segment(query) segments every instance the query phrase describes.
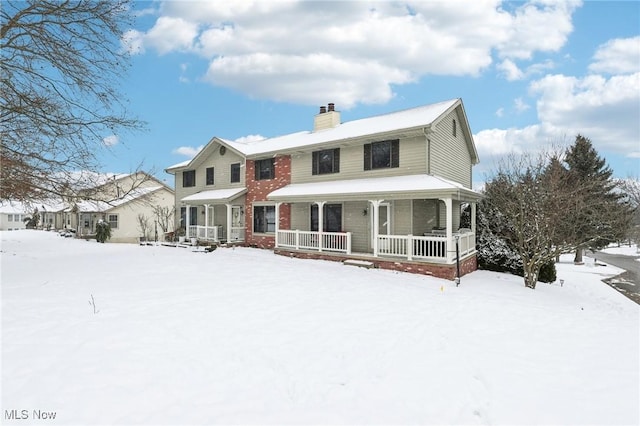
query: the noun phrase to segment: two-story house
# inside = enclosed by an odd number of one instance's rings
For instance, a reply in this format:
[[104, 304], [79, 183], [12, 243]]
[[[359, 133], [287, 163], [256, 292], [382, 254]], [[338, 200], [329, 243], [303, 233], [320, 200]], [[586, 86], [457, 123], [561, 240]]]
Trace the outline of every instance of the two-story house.
[[[315, 117], [313, 130], [252, 142], [236, 142], [215, 137], [193, 160], [170, 167], [167, 171], [176, 177], [176, 204], [181, 210], [175, 213], [190, 236], [216, 241], [222, 240], [242, 242], [247, 245], [274, 249], [276, 253], [299, 257], [338, 260], [355, 260], [378, 267], [429, 274], [449, 278], [455, 277], [457, 265], [463, 274], [476, 269], [475, 244], [475, 204], [482, 196], [472, 189], [472, 166], [478, 163], [478, 156], [461, 99], [455, 99], [407, 110], [343, 123], [333, 104], [323, 107]], [[472, 220], [469, 228], [460, 229], [461, 208], [467, 204], [471, 206]]]

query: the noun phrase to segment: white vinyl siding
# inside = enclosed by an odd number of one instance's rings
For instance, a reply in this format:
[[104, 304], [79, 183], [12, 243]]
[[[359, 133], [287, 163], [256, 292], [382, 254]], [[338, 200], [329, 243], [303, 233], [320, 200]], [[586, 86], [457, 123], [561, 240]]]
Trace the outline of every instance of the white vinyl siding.
[[412, 234], [412, 222], [411, 211], [412, 205], [411, 200], [397, 200], [393, 202], [392, 226], [391, 233], [398, 235], [405, 235]]
[[[368, 252], [370, 247], [369, 225], [370, 221], [370, 215], [369, 203], [365, 201], [359, 201], [355, 202], [345, 202], [343, 210], [343, 219], [345, 231], [352, 232], [352, 252]], [[367, 215], [362, 214], [367, 209]]]
[[[185, 197], [204, 190], [212, 190], [212, 185], [206, 186], [206, 169], [213, 166], [215, 173], [215, 189], [236, 188], [245, 187], [245, 177], [242, 157], [230, 150], [226, 150], [225, 155], [220, 155], [219, 150], [220, 144], [213, 144], [213, 146], [205, 148], [209, 150], [209, 155], [204, 158], [195, 166], [196, 174], [196, 186], [184, 188], [182, 185], [182, 170], [175, 173], [175, 193], [176, 205], [180, 206], [180, 200]], [[240, 163], [240, 182], [234, 183], [230, 183], [231, 173], [231, 164]]]
[[[339, 173], [312, 175], [312, 152], [292, 155], [291, 174], [292, 183], [297, 183], [353, 179], [369, 177], [394, 176], [426, 173], [425, 148], [425, 136], [420, 136], [399, 139], [399, 167], [370, 170], [364, 171], [364, 142], [340, 147], [340, 158]], [[390, 137], [380, 138], [380, 141], [391, 139]], [[372, 139], [368, 143], [377, 141]]]
[[[430, 169], [432, 174], [438, 176], [457, 182], [471, 189], [471, 158], [468, 147], [467, 142], [468, 135], [461, 129], [460, 124], [462, 121], [458, 116], [456, 109], [442, 119], [437, 125], [437, 129], [436, 133], [428, 135], [431, 142], [430, 152], [431, 156], [430, 163]], [[457, 136], [453, 137], [453, 123], [454, 119], [458, 127], [457, 132]]]

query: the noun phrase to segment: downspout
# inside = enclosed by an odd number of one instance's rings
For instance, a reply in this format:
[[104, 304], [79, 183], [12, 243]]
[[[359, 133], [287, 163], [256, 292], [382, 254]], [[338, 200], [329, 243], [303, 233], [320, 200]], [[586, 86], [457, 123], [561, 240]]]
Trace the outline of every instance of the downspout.
[[431, 142], [428, 136], [430, 134], [434, 133], [433, 128], [432, 130], [431, 125], [428, 126], [423, 128], [423, 133], [425, 137], [426, 141], [426, 173], [431, 176]]

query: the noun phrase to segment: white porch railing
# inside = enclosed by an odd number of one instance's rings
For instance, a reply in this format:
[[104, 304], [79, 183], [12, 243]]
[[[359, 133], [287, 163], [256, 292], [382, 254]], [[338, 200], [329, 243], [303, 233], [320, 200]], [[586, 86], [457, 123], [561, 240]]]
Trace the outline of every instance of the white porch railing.
[[[450, 259], [455, 261], [455, 241], [458, 237], [460, 259], [475, 252], [475, 233], [471, 232], [454, 233], [451, 243], [447, 241], [446, 235], [428, 235], [424, 236], [404, 235], [378, 235], [378, 257], [400, 257], [409, 260], [424, 260], [436, 263], [447, 263]], [[350, 232], [344, 233], [323, 232], [320, 239], [320, 232], [293, 230], [279, 230], [277, 236], [277, 247], [301, 250], [309, 250], [346, 253], [351, 255], [351, 244], [352, 236]]]
[[404, 257], [408, 260], [419, 259], [426, 259], [438, 262], [447, 261], [447, 241], [446, 236], [436, 235], [431, 236], [395, 235], [378, 235], [378, 254], [381, 256], [389, 256]]
[[245, 239], [245, 231], [244, 227], [232, 227], [231, 230], [230, 235], [227, 236], [227, 241], [230, 242], [237, 242], [244, 241]]
[[351, 244], [352, 234], [349, 232], [345, 233], [333, 232], [323, 232], [311, 231], [289, 230], [278, 230], [277, 239], [277, 247], [282, 248], [287, 248], [322, 251], [341, 252], [351, 254]]
[[[378, 256], [388, 256], [403, 257], [409, 260], [418, 259], [427, 260], [440, 263], [445, 262], [450, 258], [455, 260], [455, 240], [459, 237], [459, 253], [461, 258], [471, 253], [475, 252], [475, 234], [471, 232], [455, 233], [449, 245], [445, 235], [436, 235], [418, 236], [408, 235], [404, 236], [400, 235], [378, 235]], [[452, 251], [451, 257], [447, 256], [449, 251]]]
[[459, 251], [460, 257], [464, 257], [468, 254], [475, 252], [476, 248], [476, 238], [475, 233], [471, 232], [466, 232], [464, 233], [454, 234], [454, 245], [455, 243], [455, 236], [459, 236]]
[[210, 226], [190, 225], [186, 237], [188, 239], [192, 238], [196, 238], [201, 240], [214, 241], [219, 241], [219, 226]]

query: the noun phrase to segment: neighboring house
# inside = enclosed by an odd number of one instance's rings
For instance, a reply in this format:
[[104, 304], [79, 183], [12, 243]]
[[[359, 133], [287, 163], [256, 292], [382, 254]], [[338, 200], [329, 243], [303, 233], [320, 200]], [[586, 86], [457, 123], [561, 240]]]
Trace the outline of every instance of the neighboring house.
[[[451, 279], [456, 276], [456, 244], [459, 252], [461, 275], [477, 268], [475, 252], [475, 206], [482, 196], [472, 189], [472, 166], [478, 163], [478, 157], [462, 101], [455, 99], [403, 111], [342, 123], [333, 103], [321, 108], [315, 117], [313, 130], [252, 142], [237, 142], [215, 137], [191, 160], [168, 168], [167, 172], [175, 175], [176, 217], [189, 236], [215, 241], [237, 241], [252, 246], [275, 249], [276, 253], [299, 257], [338, 260], [356, 260], [365, 265], [434, 275]], [[470, 203], [472, 221], [469, 229], [460, 229], [461, 208]]]
[[[158, 231], [158, 240], [162, 241], [164, 236], [161, 227], [157, 226], [154, 208], [159, 206], [172, 211], [174, 207], [174, 194], [172, 189], [154, 177], [142, 172], [129, 174], [107, 174], [99, 175], [92, 173], [80, 174], [74, 177], [75, 182], [83, 187], [74, 189], [79, 194], [80, 202], [75, 196], [73, 201], [34, 201], [27, 205], [19, 202], [7, 202], [0, 205], [0, 229], [5, 230], [22, 229], [26, 228], [23, 218], [31, 216], [36, 209], [40, 216], [39, 229], [61, 230], [66, 229], [75, 231], [77, 236], [85, 237], [94, 235], [97, 223], [102, 219], [111, 225], [111, 237], [109, 241], [130, 243], [138, 242], [139, 236], [154, 240]], [[147, 235], [142, 235], [138, 218], [139, 214], [148, 220]]]
[[25, 217], [30, 217], [30, 211], [28, 207], [19, 202], [12, 201], [10, 202], [4, 202], [0, 204], [0, 230], [7, 231], [26, 229], [26, 225], [24, 221]]
[[[96, 224], [101, 220], [108, 222], [111, 228], [111, 242], [122, 242], [126, 243], [137, 242], [139, 237], [154, 239], [156, 230], [160, 241], [164, 238], [162, 231], [155, 223], [154, 207], [158, 206], [173, 209], [174, 203], [174, 194], [172, 189], [152, 176], [141, 172], [130, 174], [112, 175], [98, 186], [85, 189], [87, 195], [93, 199], [73, 203], [69, 205], [61, 212], [64, 227], [74, 229], [78, 236], [95, 235]], [[142, 235], [138, 218], [139, 214], [148, 219], [149, 228], [146, 235]]]
[[61, 222], [61, 217], [56, 213], [63, 208], [63, 204], [54, 202], [50, 201], [34, 201], [33, 203], [27, 204], [17, 201], [6, 201], [0, 204], [0, 230], [13, 230], [26, 229], [26, 223], [25, 219], [31, 218], [36, 210], [39, 215], [38, 228], [47, 230], [52, 229], [59, 229]]

